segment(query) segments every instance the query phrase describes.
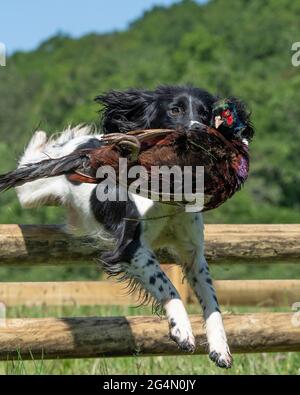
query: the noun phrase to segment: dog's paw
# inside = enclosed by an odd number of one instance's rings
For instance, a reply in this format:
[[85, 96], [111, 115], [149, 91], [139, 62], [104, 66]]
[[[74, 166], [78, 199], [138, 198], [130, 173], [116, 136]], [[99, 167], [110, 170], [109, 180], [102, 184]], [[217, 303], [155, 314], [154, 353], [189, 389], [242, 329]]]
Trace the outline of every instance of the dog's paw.
[[175, 341], [181, 350], [187, 352], [194, 352], [196, 347], [195, 340], [190, 327], [187, 323], [179, 323], [172, 319], [170, 323], [170, 338]]
[[232, 367], [233, 361], [233, 359], [228, 346], [226, 342], [225, 344], [218, 347], [212, 348], [211, 348], [209, 353], [209, 357], [218, 367], [227, 369]]

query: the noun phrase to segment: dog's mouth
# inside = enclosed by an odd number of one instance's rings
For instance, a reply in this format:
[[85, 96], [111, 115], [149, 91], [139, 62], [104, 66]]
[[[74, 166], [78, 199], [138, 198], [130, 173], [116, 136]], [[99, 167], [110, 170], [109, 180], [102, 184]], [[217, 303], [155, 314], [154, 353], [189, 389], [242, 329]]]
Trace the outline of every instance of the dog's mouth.
[[196, 122], [198, 123], [191, 125], [187, 130], [186, 128], [186, 133], [193, 132], [199, 132], [203, 131], [207, 129], [208, 125], [205, 124], [200, 122]]

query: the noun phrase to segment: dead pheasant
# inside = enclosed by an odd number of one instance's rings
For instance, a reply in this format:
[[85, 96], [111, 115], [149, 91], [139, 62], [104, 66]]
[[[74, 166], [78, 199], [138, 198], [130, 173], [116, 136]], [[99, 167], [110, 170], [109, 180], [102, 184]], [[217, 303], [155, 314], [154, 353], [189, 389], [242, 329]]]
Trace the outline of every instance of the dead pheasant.
[[[100, 147], [91, 149], [81, 149], [61, 158], [44, 160], [44, 161], [27, 165], [4, 175], [0, 176], [0, 191], [42, 178], [64, 175], [71, 181], [87, 183], [100, 183], [104, 179], [97, 177], [97, 170], [103, 166], [110, 166], [115, 170], [118, 180], [119, 172], [119, 158], [127, 158], [128, 169], [138, 165], [145, 169], [148, 181], [151, 182], [153, 178], [159, 178], [159, 174], [152, 171], [154, 166], [177, 166], [182, 170], [187, 166], [191, 166], [193, 175], [192, 192], [194, 192], [196, 181], [196, 167], [204, 166], [204, 184], [205, 204], [203, 210], [208, 210], [218, 207], [240, 189], [247, 178], [249, 169], [249, 162], [248, 143], [251, 139], [254, 132], [245, 107], [235, 99], [228, 99], [217, 102], [213, 109], [212, 126], [203, 125], [202, 130], [155, 130], [135, 131], [124, 134], [111, 134], [103, 136]], [[171, 180], [170, 190], [172, 203], [174, 195], [178, 192]]]

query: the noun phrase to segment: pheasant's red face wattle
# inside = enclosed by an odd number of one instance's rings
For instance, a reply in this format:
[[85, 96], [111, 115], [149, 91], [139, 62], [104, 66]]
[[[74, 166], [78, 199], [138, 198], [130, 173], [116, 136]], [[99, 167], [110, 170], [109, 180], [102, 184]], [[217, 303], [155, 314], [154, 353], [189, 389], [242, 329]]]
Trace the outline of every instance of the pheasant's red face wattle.
[[233, 116], [230, 110], [228, 109], [226, 109], [226, 110], [222, 112], [222, 118], [226, 120], [227, 125], [230, 126], [233, 124], [234, 120]]

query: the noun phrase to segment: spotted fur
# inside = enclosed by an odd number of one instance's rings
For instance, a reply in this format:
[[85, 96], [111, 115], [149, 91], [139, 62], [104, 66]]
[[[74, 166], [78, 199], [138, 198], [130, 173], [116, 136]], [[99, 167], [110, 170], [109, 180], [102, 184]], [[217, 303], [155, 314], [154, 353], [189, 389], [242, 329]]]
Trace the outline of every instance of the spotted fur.
[[[16, 187], [18, 196], [23, 207], [58, 204], [65, 206], [68, 213], [68, 223], [70, 231], [77, 231], [97, 237], [101, 243], [115, 241], [115, 249], [108, 251], [99, 258], [105, 270], [120, 281], [127, 281], [130, 293], [136, 291], [142, 303], [153, 301], [154, 310], [158, 312], [162, 309], [165, 313], [169, 324], [170, 336], [183, 351], [194, 352], [196, 345], [189, 319], [178, 292], [161, 268], [155, 253], [159, 248], [167, 248], [176, 256], [177, 263], [182, 265], [187, 280], [194, 291], [202, 307], [206, 325], [208, 351], [211, 359], [220, 367], [230, 367], [232, 362], [223, 325], [221, 313], [204, 254], [204, 228], [202, 215], [198, 213], [188, 213], [170, 205], [165, 205], [136, 195], [132, 195], [132, 201], [116, 205], [112, 202], [99, 202], [95, 197], [95, 185], [70, 182], [64, 175], [47, 179], [41, 179]], [[181, 122], [193, 128], [211, 118], [210, 109], [214, 99], [206, 92], [192, 88], [178, 89], [161, 88], [153, 93], [134, 91], [112, 93], [98, 98], [105, 104], [104, 130], [107, 134], [111, 131], [126, 131], [126, 128], [169, 127], [175, 125], [162, 120], [164, 115], [161, 111], [169, 111], [168, 102], [177, 107], [182, 99], [188, 110]], [[101, 143], [101, 135], [94, 134], [88, 126], [65, 130], [60, 136], [48, 140], [45, 132], [39, 131], [34, 134], [19, 163], [20, 168], [27, 163], [37, 162], [50, 157], [55, 158], [70, 154], [79, 147], [94, 147]], [[130, 102], [135, 109], [140, 105], [145, 111], [138, 120], [125, 106]], [[159, 103], [163, 95], [166, 101]], [[126, 121], [126, 111], [130, 116]], [[162, 117], [159, 122], [154, 117]]]

